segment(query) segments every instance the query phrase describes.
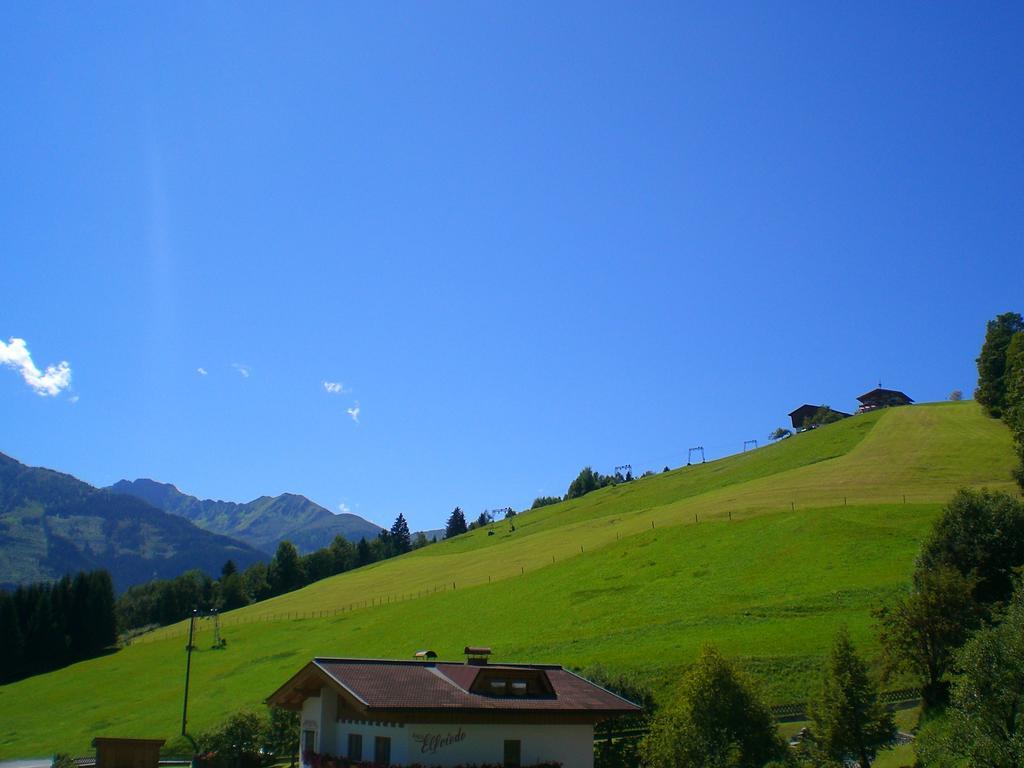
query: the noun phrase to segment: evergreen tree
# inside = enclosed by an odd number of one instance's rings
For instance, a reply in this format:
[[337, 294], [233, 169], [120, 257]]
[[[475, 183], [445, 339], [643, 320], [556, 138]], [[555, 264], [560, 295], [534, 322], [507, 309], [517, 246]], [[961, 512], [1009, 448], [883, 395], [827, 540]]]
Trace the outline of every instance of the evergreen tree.
[[117, 642], [117, 628], [114, 590], [110, 573], [104, 569], [91, 572], [88, 576], [89, 612], [92, 617], [94, 632], [91, 641], [90, 655], [96, 654]]
[[978, 385], [975, 391], [975, 398], [994, 418], [1000, 418], [1006, 403], [1006, 386], [1005, 377], [1007, 351], [1014, 334], [1024, 331], [1024, 320], [1018, 312], [1007, 312], [988, 322], [985, 339], [977, 360], [978, 374]]
[[237, 567], [232, 559], [228, 559], [222, 567], [221, 572], [221, 577], [227, 577], [237, 573]]
[[464, 514], [460, 507], [456, 507], [451, 514], [446, 524], [444, 538], [448, 539], [464, 533], [468, 530]]
[[396, 554], [403, 554], [410, 551], [412, 547], [411, 534], [407, 523], [402, 513], [399, 514], [390, 530], [392, 548]]
[[24, 648], [22, 632], [14, 600], [8, 593], [0, 590], [0, 683], [11, 681], [20, 677], [23, 667], [23, 656]]
[[356, 556], [357, 567], [366, 565], [373, 562], [373, 554], [370, 546], [365, 538], [361, 538], [357, 546], [357, 558]]
[[847, 632], [844, 628], [837, 635], [828, 660], [820, 694], [811, 707], [814, 742], [827, 756], [842, 763], [852, 758], [859, 761], [860, 768], [868, 768], [880, 747], [890, 744], [896, 735], [896, 728], [891, 714], [878, 701], [878, 691], [868, 674], [867, 666], [856, 653]]
[[274, 557], [270, 564], [269, 575], [270, 586], [274, 594], [280, 594], [294, 590], [302, 586], [304, 581], [299, 554], [294, 544], [289, 541], [281, 541], [278, 546]]

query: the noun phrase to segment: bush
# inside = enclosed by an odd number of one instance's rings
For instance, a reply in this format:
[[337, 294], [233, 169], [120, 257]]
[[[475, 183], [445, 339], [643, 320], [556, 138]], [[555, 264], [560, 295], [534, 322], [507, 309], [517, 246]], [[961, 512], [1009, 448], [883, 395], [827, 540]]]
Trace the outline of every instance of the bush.
[[253, 712], [239, 712], [231, 716], [216, 729], [203, 734], [198, 738], [199, 754], [196, 763], [203, 768], [258, 768], [266, 762], [270, 756], [267, 751], [268, 729], [267, 720]]

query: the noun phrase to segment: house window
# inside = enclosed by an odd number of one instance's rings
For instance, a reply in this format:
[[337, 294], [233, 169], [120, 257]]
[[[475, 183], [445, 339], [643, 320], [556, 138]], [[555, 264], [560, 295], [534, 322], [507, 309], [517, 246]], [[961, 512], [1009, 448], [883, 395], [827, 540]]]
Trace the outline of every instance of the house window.
[[381, 765], [390, 765], [391, 761], [391, 741], [390, 737], [381, 737], [379, 736], [375, 738], [374, 759], [375, 763]]
[[306, 754], [309, 753], [315, 752], [315, 731], [313, 730], [307, 729], [302, 731], [301, 746], [301, 751], [304, 765], [306, 762]]
[[348, 758], [354, 760], [362, 760], [362, 735], [358, 734], [348, 734]]
[[504, 740], [504, 768], [520, 768], [521, 764], [521, 740]]

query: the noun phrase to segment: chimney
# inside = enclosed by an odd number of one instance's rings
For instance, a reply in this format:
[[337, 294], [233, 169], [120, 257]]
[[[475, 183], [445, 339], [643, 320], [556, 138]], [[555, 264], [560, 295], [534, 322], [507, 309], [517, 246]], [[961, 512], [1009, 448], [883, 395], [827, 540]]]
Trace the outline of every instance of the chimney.
[[491, 654], [491, 648], [482, 646], [466, 646], [463, 653], [467, 656], [466, 665], [486, 666], [488, 662], [488, 658]]

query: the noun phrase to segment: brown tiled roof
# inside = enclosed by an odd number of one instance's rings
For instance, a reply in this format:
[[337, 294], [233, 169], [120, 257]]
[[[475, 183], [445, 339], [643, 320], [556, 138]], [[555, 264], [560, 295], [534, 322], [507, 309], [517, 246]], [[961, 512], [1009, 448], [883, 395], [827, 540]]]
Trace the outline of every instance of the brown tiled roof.
[[[467, 665], [462, 663], [318, 658], [311, 663], [371, 710], [471, 710], [535, 712], [596, 712], [608, 715], [639, 712], [638, 706], [556, 665]], [[510, 680], [514, 680], [517, 671], [542, 670], [550, 683], [555, 695], [536, 697], [493, 696], [470, 692], [474, 679], [481, 670], [497, 671]]]

